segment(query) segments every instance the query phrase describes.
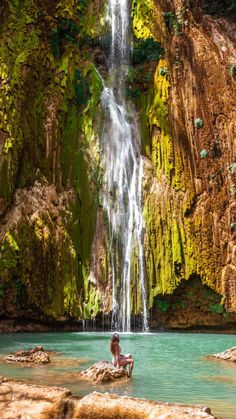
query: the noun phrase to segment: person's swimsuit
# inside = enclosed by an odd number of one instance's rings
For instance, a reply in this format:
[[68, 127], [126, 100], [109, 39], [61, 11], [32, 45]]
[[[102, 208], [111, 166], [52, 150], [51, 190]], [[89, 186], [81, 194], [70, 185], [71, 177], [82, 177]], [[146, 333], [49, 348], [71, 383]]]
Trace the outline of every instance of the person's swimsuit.
[[[115, 357], [113, 354], [112, 359], [112, 363], [115, 367], [116, 366], [115, 363]], [[119, 360], [124, 356], [120, 354], [119, 356]], [[119, 352], [121, 352], [121, 348], [119, 346]]]
[[[112, 357], [112, 363], [115, 367], [116, 366], [115, 363], [115, 359], [116, 361], [114, 354]], [[124, 358], [124, 355], [119, 355], [119, 360], [120, 360]]]

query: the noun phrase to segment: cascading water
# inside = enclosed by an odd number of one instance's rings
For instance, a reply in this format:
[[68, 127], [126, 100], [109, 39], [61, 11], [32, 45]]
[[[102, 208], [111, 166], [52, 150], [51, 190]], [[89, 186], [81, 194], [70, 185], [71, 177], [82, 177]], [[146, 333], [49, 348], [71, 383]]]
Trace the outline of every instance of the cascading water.
[[113, 292], [113, 307], [112, 328], [130, 332], [131, 326], [131, 285], [134, 281], [132, 269], [132, 260], [136, 257], [138, 261], [138, 276], [142, 297], [143, 330], [148, 331], [148, 314], [145, 281], [145, 259], [143, 245], [144, 226], [141, 207], [142, 195], [142, 184], [143, 168], [140, 153], [140, 136], [137, 116], [131, 104], [125, 98], [125, 82], [131, 54], [130, 17], [129, 0], [109, 0], [109, 8], [112, 36], [109, 64], [110, 74], [109, 73], [110, 83], [109, 87], [104, 86], [101, 99], [105, 114], [105, 119], [102, 142], [104, 174], [103, 205], [108, 217], [110, 246], [110, 257]]

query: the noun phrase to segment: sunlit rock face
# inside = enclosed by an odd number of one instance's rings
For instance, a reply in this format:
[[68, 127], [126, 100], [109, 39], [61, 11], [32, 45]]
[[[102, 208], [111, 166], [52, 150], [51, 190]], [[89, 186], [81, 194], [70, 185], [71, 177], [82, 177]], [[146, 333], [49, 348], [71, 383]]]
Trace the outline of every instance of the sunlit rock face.
[[111, 362], [105, 361], [99, 361], [86, 370], [81, 372], [80, 377], [82, 379], [90, 381], [90, 382], [98, 384], [99, 383], [106, 383], [128, 378], [128, 373], [126, 369], [122, 367], [118, 368], [115, 367]]
[[143, 399], [125, 397], [121, 397], [111, 394], [102, 394], [95, 392], [82, 398], [73, 397], [70, 391], [65, 388], [55, 387], [46, 387], [34, 385], [28, 385], [21, 382], [9, 380], [0, 376], [0, 403], [2, 419], [7, 419], [19, 416], [30, 418], [48, 418], [55, 417], [77, 419], [96, 418], [100, 417], [107, 418], [113, 418], [122, 417], [131, 418], [144, 419], [161, 418], [172, 415], [171, 418], [176, 419], [200, 418], [213, 419], [209, 408], [199, 406], [157, 402]]
[[227, 361], [232, 362], [236, 362], [236, 347], [232, 347], [232, 348], [226, 350], [226, 351], [212, 355], [218, 359]]
[[[150, 282], [149, 293], [149, 305], [158, 307], [160, 298], [165, 300], [164, 294], [179, 294], [178, 288], [186, 280], [199, 280], [224, 298], [221, 300], [227, 312], [235, 312], [236, 261], [235, 256], [235, 168], [235, 78], [232, 73], [235, 60], [235, 22], [225, 18], [222, 14], [206, 15], [200, 4], [193, 6], [183, 1], [168, 2], [160, 1], [152, 5], [153, 13], [146, 17], [149, 21], [153, 37], [162, 41], [166, 55], [155, 71], [153, 89], [148, 91], [148, 99], [143, 96], [139, 104], [143, 117], [143, 130], [149, 126], [150, 140], [144, 142], [146, 177], [144, 187], [144, 211], [146, 222], [146, 234], [147, 270]], [[145, 25], [140, 19], [134, 27], [136, 36], [142, 36]], [[175, 317], [175, 310], [172, 310], [172, 321]], [[231, 321], [235, 321], [235, 315], [231, 315]], [[158, 323], [158, 317], [154, 320]]]
[[[0, 6], [0, 281], [0, 318], [22, 320], [58, 321], [98, 319], [96, 324], [110, 326], [112, 303], [112, 279], [110, 263], [108, 223], [100, 201], [104, 175], [101, 164], [101, 128], [104, 116], [100, 103], [103, 86], [98, 71], [107, 81], [108, 71], [107, 56], [111, 40], [106, 1], [95, 2], [39, 1], [10, 2], [3, 0]], [[127, 73], [125, 95], [135, 105], [140, 123], [140, 128], [143, 175], [142, 200], [144, 222], [143, 239], [145, 254], [145, 278], [151, 327], [225, 326], [236, 321], [236, 145], [235, 141], [236, 53], [235, 5], [229, 1], [224, 9], [220, 2], [172, 0], [133, 0], [131, 9], [133, 36], [133, 57]], [[131, 286], [131, 318], [142, 315], [142, 299], [135, 279]], [[133, 254], [131, 264], [132, 274], [137, 271], [137, 256]], [[197, 294], [202, 302], [197, 304]]]
[[23, 350], [19, 350], [13, 353], [8, 354], [3, 357], [3, 360], [8, 363], [18, 363], [24, 365], [33, 365], [47, 364], [51, 362], [49, 356], [42, 346], [36, 346], [36, 347], [32, 349], [27, 351]]

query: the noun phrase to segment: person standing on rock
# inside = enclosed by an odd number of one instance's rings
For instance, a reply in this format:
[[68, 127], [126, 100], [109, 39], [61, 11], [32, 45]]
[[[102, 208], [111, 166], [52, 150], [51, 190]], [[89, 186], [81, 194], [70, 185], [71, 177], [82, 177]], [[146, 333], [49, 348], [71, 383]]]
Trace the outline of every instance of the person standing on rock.
[[110, 345], [110, 350], [113, 356], [112, 361], [112, 362], [114, 366], [119, 368], [120, 366], [124, 367], [129, 366], [129, 371], [128, 376], [131, 377], [134, 364], [134, 361], [131, 353], [124, 355], [121, 354], [121, 349], [119, 345], [120, 341], [118, 333], [114, 333], [111, 338]]

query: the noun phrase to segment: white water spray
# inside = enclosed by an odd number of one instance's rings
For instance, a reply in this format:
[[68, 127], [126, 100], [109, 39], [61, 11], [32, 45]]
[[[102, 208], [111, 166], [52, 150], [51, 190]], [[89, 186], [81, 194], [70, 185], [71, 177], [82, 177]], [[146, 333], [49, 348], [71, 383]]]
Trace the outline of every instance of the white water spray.
[[[105, 120], [102, 141], [104, 176], [103, 205], [108, 217], [110, 248], [110, 257], [113, 292], [112, 306], [113, 312], [112, 327], [124, 331], [131, 331], [131, 286], [136, 282], [134, 276], [138, 276], [142, 297], [143, 330], [148, 332], [148, 314], [145, 281], [145, 258], [143, 246], [144, 226], [142, 214], [142, 186], [143, 168], [140, 153], [140, 136], [137, 116], [132, 105], [126, 101], [125, 92], [125, 83], [131, 52], [130, 19], [129, 0], [109, 0], [109, 8], [112, 36], [109, 66], [110, 70], [110, 77], [112, 81], [110, 87], [105, 86], [101, 98], [102, 104], [105, 111]], [[132, 271], [132, 260], [137, 259], [138, 273]]]

